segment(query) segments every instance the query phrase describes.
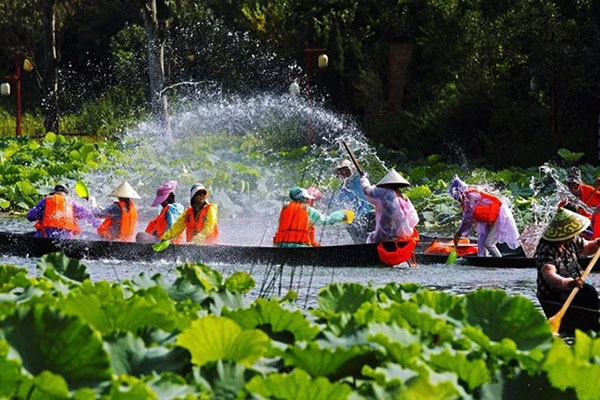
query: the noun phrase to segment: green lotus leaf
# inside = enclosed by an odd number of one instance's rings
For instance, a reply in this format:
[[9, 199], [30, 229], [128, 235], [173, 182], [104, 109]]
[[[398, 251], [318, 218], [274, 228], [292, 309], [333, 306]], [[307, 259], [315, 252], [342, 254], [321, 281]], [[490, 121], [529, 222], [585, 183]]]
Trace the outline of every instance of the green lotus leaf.
[[421, 356], [422, 348], [419, 337], [411, 333], [407, 330], [396, 325], [390, 325], [374, 323], [369, 326], [368, 331], [367, 338], [372, 341], [379, 344], [384, 347], [389, 355], [397, 362], [404, 366], [410, 365], [412, 358]]
[[460, 379], [467, 383], [470, 391], [490, 381], [490, 373], [484, 361], [480, 359], [472, 360], [468, 360], [466, 353], [453, 351], [446, 349], [440, 352], [433, 352], [429, 354], [429, 365], [438, 371], [446, 371], [456, 373]]
[[284, 400], [332, 400], [330, 399], [343, 400], [348, 399], [352, 392], [351, 388], [344, 384], [330, 382], [325, 378], [319, 378], [313, 379], [305, 372], [299, 369], [296, 369], [289, 374], [282, 373], [272, 374], [264, 378], [260, 376], [256, 376], [244, 387], [249, 393], [261, 396], [265, 398]]
[[177, 337], [176, 344], [186, 349], [192, 354], [192, 363], [201, 366], [210, 361], [226, 360], [238, 362], [244, 365], [250, 365], [257, 360], [267, 351], [269, 344], [269, 338], [265, 333], [259, 330], [244, 330], [237, 324], [229, 318], [210, 316], [206, 316], [195, 321]]
[[453, 309], [456, 305], [462, 301], [462, 298], [448, 293], [430, 290], [426, 289], [422, 289], [416, 293], [410, 299], [421, 306], [426, 306], [434, 310], [438, 314], [443, 314], [448, 312]]
[[178, 278], [186, 279], [193, 284], [199, 286], [203, 287], [206, 291], [217, 290], [221, 289], [223, 284], [223, 279], [221, 274], [217, 271], [204, 264], [198, 264], [186, 263], [176, 268], [176, 274]]
[[600, 339], [591, 339], [584, 333], [576, 331], [575, 338], [575, 342], [572, 349], [561, 340], [555, 340], [547, 355], [543, 368], [547, 372], [548, 378], [554, 387], [563, 390], [570, 388], [575, 390], [578, 399], [596, 399], [600, 390], [600, 363], [598, 363], [598, 355], [600, 348]]
[[577, 398], [574, 391], [570, 389], [562, 391], [552, 386], [545, 374], [530, 375], [524, 372], [521, 372], [509, 378], [504, 375], [500, 371], [496, 373], [493, 381], [483, 386], [480, 391], [481, 395], [481, 400], [493, 400], [534, 399], [539, 398], [542, 392], [544, 400], [574, 400]]
[[391, 383], [404, 383], [418, 376], [417, 372], [411, 369], [406, 369], [399, 365], [394, 363], [386, 363], [385, 365], [374, 369], [367, 365], [363, 366], [362, 372], [365, 376], [373, 378], [378, 384], [384, 387], [388, 386]]
[[0, 340], [0, 371], [2, 371], [0, 374], [0, 397], [5, 398], [12, 398], [16, 397], [21, 382], [24, 378], [21, 373], [21, 366], [19, 360], [8, 359], [9, 347], [8, 343], [4, 340]]
[[[113, 286], [107, 282], [101, 281], [94, 284], [89, 281], [84, 281], [80, 286], [70, 291], [67, 297], [60, 302], [62, 309], [66, 313], [79, 316], [99, 331], [105, 334], [118, 330], [135, 332], [142, 327], [153, 327], [169, 331], [176, 327], [177, 315], [173, 302], [163, 290], [154, 286], [154, 295], [143, 295], [142, 291], [138, 291], [135, 295], [125, 299], [122, 287]], [[156, 293], [163, 293], [162, 298]]]
[[255, 281], [247, 272], [239, 271], [234, 273], [226, 279], [225, 284], [225, 288], [229, 291], [233, 293], [239, 293], [243, 294], [246, 293], [255, 287]]
[[46, 370], [63, 377], [71, 389], [83, 386], [93, 386], [99, 383], [110, 379], [111, 372], [109, 358], [103, 347], [101, 337], [96, 333], [79, 318], [65, 315], [52, 309], [40, 306], [35, 306], [30, 309], [20, 309], [14, 314], [0, 322], [0, 330], [8, 343], [20, 359], [24, 368], [33, 375], [37, 375]]
[[249, 304], [249, 300], [239, 293], [233, 293], [226, 290], [221, 290], [217, 291], [210, 291], [208, 298], [203, 303], [204, 306], [208, 306], [211, 313], [215, 315], [221, 315], [222, 311], [225, 309], [233, 310], [247, 308]]
[[155, 392], [142, 380], [133, 376], [121, 375], [111, 382], [108, 398], [114, 400], [157, 400], [159, 399]]
[[195, 388], [191, 387], [182, 376], [166, 372], [159, 375], [153, 374], [150, 378], [146, 378], [145, 383], [156, 395], [159, 399], [163, 400], [180, 399], [184, 398], [187, 394], [191, 394], [196, 392]]
[[244, 386], [247, 382], [245, 376], [247, 371], [245, 367], [238, 363], [218, 360], [212, 368], [200, 368], [200, 375], [196, 377], [196, 380], [206, 392], [211, 394], [212, 399], [235, 400], [241, 398], [240, 395]]
[[445, 399], [470, 398], [458, 381], [456, 374], [452, 373], [437, 373], [433, 371], [425, 365], [420, 365], [416, 370], [418, 375], [405, 383], [405, 387], [400, 392], [398, 398], [407, 399]]
[[90, 277], [86, 270], [86, 266], [77, 259], [68, 257], [62, 253], [56, 252], [47, 254], [40, 258], [37, 264], [37, 267], [40, 272], [40, 274], [52, 280], [60, 280], [56, 273], [71, 280], [81, 282]]
[[354, 320], [358, 326], [365, 326], [371, 323], [388, 323], [391, 317], [391, 313], [388, 307], [383, 308], [381, 302], [373, 303], [366, 302], [362, 304], [359, 308], [353, 315]]
[[413, 283], [401, 283], [391, 282], [382, 287], [377, 289], [377, 293], [380, 298], [383, 294], [389, 299], [400, 302], [408, 300], [417, 292], [421, 289], [420, 285]]
[[158, 373], [165, 372], [170, 372], [181, 373], [188, 362], [189, 362], [187, 354], [183, 349], [179, 348], [168, 349], [162, 346], [147, 347], [142, 339], [134, 335], [130, 332], [121, 332], [113, 337], [105, 339], [110, 357], [112, 369], [117, 374], [125, 374], [137, 376], [145, 375], [154, 372]]
[[54, 374], [48, 371], [43, 371], [41, 374], [23, 384], [20, 388], [20, 398], [37, 399], [67, 399], [70, 397], [68, 385], [62, 376]]
[[330, 348], [324, 347], [319, 344], [314, 342], [303, 343], [288, 347], [281, 355], [284, 361], [286, 366], [294, 366], [302, 369], [314, 377], [322, 376], [325, 377], [339, 377], [340, 373], [340, 368], [347, 363], [353, 363], [354, 368], [350, 371], [346, 368], [344, 368], [345, 375], [351, 375], [360, 371], [363, 364], [355, 361], [359, 356], [363, 354], [363, 350], [357, 346]]
[[275, 300], [257, 299], [249, 309], [244, 309], [232, 311], [224, 311], [223, 316], [230, 318], [240, 325], [243, 329], [250, 329], [257, 328], [262, 330], [266, 333], [273, 339], [287, 343], [294, 343], [295, 341], [304, 340], [311, 341], [319, 332], [319, 328], [308, 321], [300, 311], [290, 311], [283, 308], [280, 303]]
[[558, 155], [564, 160], [570, 163], [574, 163], [579, 160], [579, 159], [585, 155], [585, 153], [581, 152], [572, 152], [569, 150], [564, 148], [560, 148], [557, 152]]
[[417, 202], [427, 198], [431, 196], [432, 195], [432, 191], [431, 190], [428, 186], [415, 186], [405, 192], [406, 196], [413, 202]]
[[322, 289], [319, 293], [317, 301], [318, 303], [318, 309], [314, 310], [315, 314], [321, 317], [329, 318], [338, 313], [354, 313], [363, 303], [372, 301], [375, 297], [374, 291], [357, 283], [345, 283], [341, 284], [333, 283]]
[[501, 290], [480, 289], [464, 296], [464, 301], [456, 306], [451, 312], [451, 316], [467, 324], [480, 328], [491, 340], [500, 341], [504, 338], [511, 338], [521, 350], [530, 350], [537, 346], [548, 345], [552, 341], [552, 337], [547, 320], [535, 307], [531, 301], [521, 296], [511, 296]]
[[[422, 339], [429, 339], [435, 346], [440, 342], [453, 342], [455, 327], [449, 323], [432, 309], [427, 307], [423, 307], [419, 308], [416, 303], [404, 302], [406, 303], [395, 303], [389, 308], [390, 314], [390, 320], [395, 322], [399, 326], [404, 327], [409, 326], [411, 330], [418, 332]], [[402, 323], [406, 320], [406, 324]]]
[[18, 267], [11, 265], [3, 264], [5, 265], [0, 265], [0, 287], [7, 290], [2, 290], [3, 292], [11, 290], [15, 286], [11, 284], [6, 287], [5, 285], [10, 284], [13, 278], [18, 275], [22, 275], [27, 276], [27, 269]]

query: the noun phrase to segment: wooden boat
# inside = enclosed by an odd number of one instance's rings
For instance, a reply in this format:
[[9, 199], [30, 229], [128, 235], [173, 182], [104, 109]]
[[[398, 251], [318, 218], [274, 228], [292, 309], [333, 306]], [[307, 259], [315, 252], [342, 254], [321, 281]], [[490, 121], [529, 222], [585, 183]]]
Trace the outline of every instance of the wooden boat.
[[[596, 331], [600, 330], [600, 311], [593, 309], [575, 305], [571, 305], [566, 312], [561, 321], [560, 329], [559, 333], [570, 335], [577, 329], [584, 331]], [[554, 315], [559, 311], [563, 304], [558, 302], [543, 300], [539, 300], [547, 317], [550, 317]]]
[[[151, 244], [114, 242], [94, 240], [36, 238], [29, 235], [4, 232], [0, 232], [0, 254], [22, 257], [39, 257], [52, 252], [62, 252], [70, 257], [82, 259], [111, 259], [141, 261], [172, 260], [178, 262], [224, 263], [233, 264], [249, 264], [254, 263], [296, 265], [310, 265], [332, 267], [368, 267], [383, 266], [377, 254], [376, 244], [344, 245], [303, 248], [285, 248], [224, 245], [206, 246], [184, 245], [171, 245], [163, 252], [154, 252]], [[508, 255], [501, 258], [468, 256], [458, 260], [456, 264], [492, 268], [535, 268], [535, 259], [521, 256]], [[423, 250], [428, 246], [423, 240], [417, 248], [416, 259], [419, 265], [436, 264], [444, 264], [448, 256], [435, 254], [424, 254]], [[579, 260], [584, 267], [589, 262], [589, 258]]]

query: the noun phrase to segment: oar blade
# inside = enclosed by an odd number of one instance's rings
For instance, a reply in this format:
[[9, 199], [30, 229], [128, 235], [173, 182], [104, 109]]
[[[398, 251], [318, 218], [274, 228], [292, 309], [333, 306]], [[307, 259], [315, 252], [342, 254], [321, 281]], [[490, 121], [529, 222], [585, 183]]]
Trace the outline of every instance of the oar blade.
[[157, 243], [152, 245], [152, 247], [155, 252], [159, 252], [163, 251], [169, 247], [170, 243], [170, 241], [168, 241], [164, 240], [166, 241], [161, 241]]
[[556, 336], [559, 332], [562, 320], [562, 315], [563, 314], [557, 313], [548, 320], [552, 334]]

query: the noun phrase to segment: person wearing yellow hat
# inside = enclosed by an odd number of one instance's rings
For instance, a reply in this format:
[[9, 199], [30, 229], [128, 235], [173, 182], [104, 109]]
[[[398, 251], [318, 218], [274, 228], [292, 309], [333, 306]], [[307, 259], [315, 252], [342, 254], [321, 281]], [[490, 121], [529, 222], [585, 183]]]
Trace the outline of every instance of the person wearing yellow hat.
[[109, 196], [117, 198], [117, 201], [105, 209], [96, 211], [95, 215], [100, 218], [106, 218], [99, 227], [97, 231], [100, 236], [108, 240], [115, 240], [125, 242], [130, 242], [135, 240], [136, 227], [137, 223], [137, 210], [132, 200], [141, 198], [137, 192], [133, 189], [129, 183], [125, 181], [111, 192]]
[[207, 202], [209, 193], [205, 186], [201, 183], [196, 183], [191, 187], [190, 194], [190, 205], [186, 210], [164, 234], [161, 239], [164, 241], [173, 239], [181, 235], [185, 229], [185, 242], [200, 245], [209, 245], [216, 244], [218, 240], [218, 208], [216, 204]]
[[[597, 290], [590, 284], [581, 279], [583, 271], [578, 261], [578, 256], [587, 256], [596, 252], [600, 246], [600, 239], [589, 241], [579, 236], [588, 226], [590, 222], [588, 218], [561, 207], [545, 230], [536, 249], [537, 285], [537, 297], [546, 315], [551, 316], [555, 314], [570, 294], [572, 288], [576, 287], [580, 288], [572, 303], [573, 305], [598, 310], [600, 307]], [[591, 329], [598, 330], [599, 324], [597, 316], [592, 324]]]

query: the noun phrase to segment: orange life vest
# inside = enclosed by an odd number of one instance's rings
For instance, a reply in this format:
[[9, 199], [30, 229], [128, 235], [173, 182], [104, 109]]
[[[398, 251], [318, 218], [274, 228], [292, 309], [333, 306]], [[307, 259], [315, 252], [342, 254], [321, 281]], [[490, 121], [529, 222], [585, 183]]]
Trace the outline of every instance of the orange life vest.
[[[167, 227], [166, 214], [169, 208], [169, 204], [163, 208], [160, 214], [153, 220], [149, 222], [145, 230], [146, 233], [157, 236], [158, 239], [162, 239], [162, 237], [166, 231]], [[181, 244], [183, 240], [182, 234], [177, 237], [171, 241], [176, 244]]]
[[457, 257], [464, 257], [464, 256], [477, 254], [477, 244], [471, 244], [469, 238], [461, 238], [458, 242], [459, 246], [455, 248], [453, 241], [443, 241], [436, 239], [434, 239], [430, 246], [424, 251], [425, 254], [429, 254], [448, 255], [452, 250], [456, 250]]
[[135, 240], [135, 229], [137, 222], [137, 211], [132, 201], [129, 201], [129, 209], [124, 201], [120, 200], [118, 202], [121, 210], [120, 227], [119, 235], [114, 236], [110, 229], [114, 222], [115, 222], [113, 218], [106, 218], [104, 222], [100, 226], [97, 231], [99, 235], [108, 239], [109, 240], [117, 240], [123, 242], [130, 242]]
[[45, 228], [58, 229], [68, 231], [75, 235], [79, 234], [81, 231], [74, 217], [72, 202], [64, 195], [55, 193], [45, 197], [44, 215], [42, 219], [35, 224], [35, 229], [42, 232], [43, 236], [45, 236]]
[[[498, 217], [500, 208], [502, 205], [502, 203], [497, 197], [485, 192], [478, 189], [466, 189], [465, 194], [476, 192], [480, 194], [480, 199], [474, 210], [474, 220], [478, 222], [494, 223]], [[464, 212], [465, 207], [464, 204], [460, 204]], [[483, 204], [484, 200], [488, 200], [487, 204]]]
[[278, 230], [273, 239], [273, 244], [286, 243], [294, 243], [312, 246], [314, 242], [314, 229], [312, 240], [309, 231], [309, 224], [308, 205], [296, 201], [292, 201], [283, 207], [280, 214]]
[[377, 250], [380, 261], [385, 265], [394, 266], [408, 261], [412, 259], [416, 246], [419, 241], [419, 236], [417, 231], [415, 228], [412, 236], [408, 238], [402, 238], [392, 242], [379, 243], [377, 246]]
[[[204, 227], [205, 222], [208, 211], [213, 204], [206, 204], [199, 213], [196, 221], [194, 218], [194, 211], [192, 206], [189, 206], [186, 212], [185, 223], [186, 221], [186, 240], [188, 243], [193, 241], [193, 237], [200, 232], [201, 232]], [[203, 244], [216, 244], [218, 239], [218, 228], [216, 225], [214, 231], [209, 234], [204, 241]]]

